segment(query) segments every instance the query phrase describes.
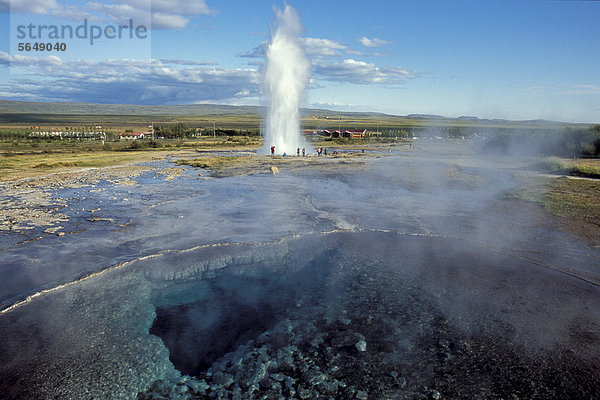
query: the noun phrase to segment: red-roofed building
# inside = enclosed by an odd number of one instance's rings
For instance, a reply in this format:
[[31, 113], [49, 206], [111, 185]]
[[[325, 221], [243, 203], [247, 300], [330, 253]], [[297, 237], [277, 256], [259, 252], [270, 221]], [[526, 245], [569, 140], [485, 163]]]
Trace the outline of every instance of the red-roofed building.
[[366, 129], [362, 130], [347, 130], [343, 131], [337, 130], [324, 130], [320, 132], [320, 135], [333, 138], [364, 138], [366, 133]]

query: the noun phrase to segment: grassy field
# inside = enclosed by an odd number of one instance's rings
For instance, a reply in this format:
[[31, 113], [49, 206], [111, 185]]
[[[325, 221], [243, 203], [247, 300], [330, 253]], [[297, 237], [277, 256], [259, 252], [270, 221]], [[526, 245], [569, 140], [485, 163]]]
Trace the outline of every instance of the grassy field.
[[581, 218], [596, 225], [600, 231], [600, 180], [560, 178], [552, 181], [543, 199], [545, 208], [557, 215], [564, 217], [574, 217]]
[[[143, 140], [107, 142], [103, 144], [99, 141], [66, 142], [62, 141], [40, 142], [23, 142], [16, 146], [9, 143], [0, 144], [0, 181], [12, 180], [42, 175], [52, 172], [62, 171], [70, 168], [103, 167], [132, 162], [141, 162], [161, 158], [168, 154], [180, 151], [191, 150], [202, 152], [225, 151], [233, 150], [240, 151], [253, 151], [262, 146], [262, 137], [253, 137], [235, 136], [233, 137], [204, 137], [186, 140]], [[341, 139], [325, 140], [315, 141], [314, 146], [377, 148], [380, 140]], [[238, 157], [225, 158], [215, 157], [201, 157], [186, 163], [196, 166], [205, 163], [204, 168], [219, 169], [215, 163], [220, 163], [224, 166], [230, 166], [241, 159]], [[272, 161], [277, 165], [287, 163], [289, 159], [276, 159]]]
[[[107, 105], [75, 103], [35, 103], [0, 101], [0, 182], [77, 168], [102, 167], [163, 158], [168, 154], [180, 150], [208, 151], [223, 150], [254, 150], [262, 145], [262, 138], [255, 136], [211, 136], [212, 129], [244, 131], [260, 129], [264, 119], [264, 109], [259, 107], [238, 107], [213, 105], [159, 106]], [[583, 154], [581, 140], [586, 139], [586, 148], [591, 149], [596, 142], [600, 146], [600, 127], [587, 124], [567, 124], [545, 121], [516, 121], [449, 118], [422, 115], [398, 116], [374, 113], [348, 113], [325, 110], [306, 110], [302, 111], [302, 130], [339, 129], [367, 129], [367, 139], [330, 139], [322, 137], [309, 137], [315, 147], [375, 148], [406, 143], [411, 140], [413, 135], [425, 137], [452, 137], [465, 136], [480, 139], [487, 133], [496, 147], [502, 149], [521, 148], [526, 140], [549, 142], [556, 141], [554, 148], [569, 148], [568, 154]], [[540, 205], [563, 220], [570, 229], [588, 232], [583, 236], [600, 236], [600, 180], [590, 180], [563, 178], [546, 178], [538, 176], [523, 183], [522, 189], [505, 194], [507, 198], [530, 201]], [[150, 124], [157, 126], [178, 123], [203, 131], [207, 136], [193, 139], [122, 141], [81, 141], [30, 139], [26, 135], [33, 130], [62, 130], [68, 127], [99, 126], [113, 138], [126, 130], [147, 131]], [[272, 166], [277, 167], [299, 165], [307, 160], [290, 157], [273, 159], [261, 157], [195, 157], [182, 163], [212, 170], [213, 175], [235, 174], [250, 170], [268, 170]], [[538, 170], [547, 173], [600, 178], [600, 159], [542, 158], [534, 167]], [[330, 161], [312, 159], [311, 166]], [[484, 153], [495, 149], [489, 147], [481, 148]], [[447, 141], [438, 142], [447, 148]]]
[[214, 138], [212, 136], [192, 139], [156, 140], [129, 140], [106, 141], [103, 143], [100, 141], [63, 141], [59, 140], [49, 141], [36, 141], [0, 142], [0, 156], [8, 156], [33, 154], [67, 153], [80, 153], [102, 151], [124, 151], [150, 149], [200, 148], [214, 149], [217, 148], [229, 148], [233, 147], [240, 148], [246, 147], [251, 148], [259, 147], [262, 143], [262, 138], [258, 137], [234, 136], [230, 137], [224, 136], [218, 136]]
[[8, 157], [0, 157], [0, 181], [7, 181], [43, 175], [53, 172], [57, 172], [71, 170], [75, 168], [102, 167], [113, 166], [128, 163], [149, 161], [164, 158], [167, 152], [163, 151], [132, 151], [128, 152], [100, 151], [87, 153], [73, 153], [69, 154], [61, 153], [31, 155], [20, 155]]
[[36, 176], [64, 170], [70, 168], [103, 167], [132, 162], [142, 162], [162, 158], [166, 155], [181, 150], [217, 151], [226, 150], [254, 150], [262, 145], [262, 139], [255, 137], [207, 137], [191, 140], [145, 140], [108, 142], [103, 144], [99, 141], [66, 143], [62, 141], [57, 141], [38, 143], [22, 143], [18, 146], [6, 145], [0, 147], [0, 181], [4, 181]]
[[555, 174], [578, 176], [594, 178], [600, 178], [600, 159], [570, 159], [555, 157], [548, 157], [539, 161], [536, 166], [539, 170], [550, 173]]
[[191, 159], [184, 159], [176, 161], [178, 165], [188, 165], [197, 168], [208, 169], [217, 171], [239, 166], [249, 167], [251, 164], [252, 158], [239, 156], [214, 156], [212, 157], [199, 157]]
[[[187, 126], [208, 129], [213, 129], [213, 122], [216, 128], [236, 129], [259, 129], [264, 119], [264, 114], [199, 115], [144, 115], [48, 114], [29, 114], [25, 113], [9, 114], [0, 114], [0, 127], [15, 128], [29, 128], [33, 126], [42, 126], [46, 129], [58, 129], [67, 126], [93, 126], [100, 125], [107, 129], [122, 130], [126, 129], [145, 130], [152, 122], [156, 125], [164, 124], [183, 123]], [[412, 117], [411, 118], [378, 114], [363, 116], [351, 116], [341, 115], [331, 112], [332, 116], [307, 115], [301, 120], [302, 129], [366, 129], [373, 132], [389, 129], [440, 128], [507, 129], [522, 129], [533, 130], [562, 129], [568, 126], [578, 126], [578, 124], [545, 123], [483, 120], [435, 119]]]
[[[111, 105], [76, 103], [41, 103], [4, 101], [0, 100], [0, 154], [27, 154], [42, 153], [123, 150], [130, 146], [135, 151], [147, 148], [184, 148], [203, 147], [260, 146], [260, 138], [249, 136], [260, 132], [264, 119], [264, 108], [252, 106], [190, 105], [166, 106]], [[369, 141], [384, 144], [410, 140], [414, 137], [480, 138], [487, 134], [492, 135], [494, 146], [505, 147], [523, 137], [530, 137], [541, 141], [560, 140], [568, 130], [589, 130], [593, 126], [588, 124], [568, 124], [546, 121], [522, 121], [488, 120], [468, 118], [446, 118], [438, 116], [418, 115], [400, 116], [377, 113], [346, 112], [312, 109], [302, 109], [301, 129], [312, 131], [327, 129], [365, 130]], [[29, 139], [29, 133], [37, 131], [89, 131], [79, 127], [98, 127], [108, 135], [106, 145], [100, 148], [95, 142], [70, 142], [59, 140]], [[154, 126], [159, 135], [169, 138], [203, 134], [198, 141], [185, 139], [176, 140], [130, 143], [115, 142], [121, 133], [127, 131], [148, 131], [150, 126]], [[320, 137], [311, 139], [315, 146], [361, 146], [365, 141], [347, 139], [335, 141]], [[174, 135], [169, 135], [171, 127], [181, 125], [183, 130]], [[213, 128], [222, 134], [212, 139]], [[580, 137], [575, 137], [570, 142], [581, 143]], [[572, 152], [579, 152], [579, 148], [575, 144]], [[567, 148], [560, 142], [557, 148]], [[232, 135], [249, 135], [241, 138]]]
[[[265, 116], [265, 108], [255, 106], [231, 106], [204, 104], [199, 105], [153, 106], [71, 103], [50, 103], [20, 102], [0, 100], [0, 127], [16, 127], [27, 128], [38, 126], [48, 129], [63, 128], [67, 126], [94, 126], [101, 125], [104, 129], [125, 130], [123, 129], [145, 130], [151, 123], [155, 125], [181, 123], [194, 128], [210, 129], [214, 126], [218, 129], [260, 129]], [[373, 133], [389, 130], [438, 129], [473, 129], [477, 130], [496, 129], [515, 129], [533, 131], [556, 129], [589, 127], [589, 124], [568, 124], [546, 121], [516, 121], [461, 118], [446, 118], [438, 116], [420, 115], [401, 116], [366, 112], [342, 112], [318, 109], [301, 109], [302, 128], [314, 130], [319, 129], [365, 129]]]
[[183, 159], [176, 161], [180, 165], [187, 165], [199, 168], [210, 170], [213, 177], [223, 177], [237, 175], [243, 175], [259, 173], [278, 173], [280, 168], [320, 168], [327, 165], [339, 164], [354, 165], [356, 166], [364, 164], [364, 157], [370, 156], [360, 153], [339, 153], [341, 154], [330, 155], [326, 157], [304, 157], [290, 156], [286, 157], [278, 156], [273, 157], [266, 155], [234, 156], [216, 156], [218, 155], [198, 157], [191, 159]]
[[527, 201], [538, 205], [557, 217], [562, 227], [567, 231], [585, 239], [596, 245], [600, 245], [600, 180], [580, 177], [569, 177], [529, 176], [520, 178], [521, 186], [517, 189], [505, 193], [503, 197], [508, 200]]
[[553, 181], [550, 185], [544, 197], [544, 207], [550, 212], [558, 216], [561, 220], [561, 225], [568, 231], [589, 241], [597, 246], [600, 246], [600, 180], [565, 178], [560, 178]]

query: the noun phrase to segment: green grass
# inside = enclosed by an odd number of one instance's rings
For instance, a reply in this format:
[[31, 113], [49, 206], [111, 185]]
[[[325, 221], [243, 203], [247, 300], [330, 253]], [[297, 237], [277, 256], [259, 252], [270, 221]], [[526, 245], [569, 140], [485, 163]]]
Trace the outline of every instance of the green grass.
[[559, 174], [568, 174], [572, 169], [575, 161], [571, 160], [557, 157], [548, 157], [538, 161], [535, 165], [535, 167], [540, 170], [545, 172]]
[[51, 172], [75, 168], [98, 167], [112, 166], [132, 162], [141, 162], [164, 157], [165, 153], [157, 152], [111, 152], [100, 151], [88, 153], [60, 154], [60, 153], [55, 154], [17, 155], [9, 157], [0, 157], [0, 181], [6, 181], [35, 176]]
[[188, 165], [193, 167], [214, 170], [221, 170], [225, 168], [233, 167], [238, 166], [249, 165], [252, 159], [250, 157], [232, 156], [214, 156], [212, 157], [200, 157], [192, 159], [182, 159], [175, 162], [179, 165]]
[[364, 165], [364, 158], [373, 156], [367, 153], [345, 153], [320, 157], [315, 157], [277, 156], [273, 157], [266, 155], [234, 156], [206, 156], [189, 159], [181, 159], [175, 162], [180, 165], [187, 165], [210, 170], [213, 177], [224, 177], [238, 175], [244, 175], [260, 173], [275, 173], [272, 167], [293, 169], [304, 168], [322, 168], [325, 166], [339, 165], [350, 166], [360, 166]]
[[597, 226], [600, 232], [600, 180], [583, 180], [563, 178], [559, 178], [552, 181], [543, 199], [545, 208], [552, 213], [559, 216], [572, 219], [572, 218], [585, 221], [590, 224]]
[[600, 244], [600, 180], [592, 179], [577, 179], [565, 177], [530, 176], [526, 178], [521, 177], [521, 186], [517, 189], [506, 192], [502, 195], [502, 199], [531, 202], [538, 205], [557, 217], [563, 229], [595, 244]]
[[[200, 105], [158, 106], [118, 105], [75, 103], [44, 103], [4, 101], [0, 100], [0, 126], [9, 128], [28, 128], [37, 125], [45, 129], [60, 128], [67, 126], [89, 126], [102, 125], [104, 130], [146, 129], [151, 122], [156, 125], [182, 123], [190, 127], [212, 130], [214, 123], [217, 129], [260, 129], [266, 110], [262, 107], [244, 106]], [[357, 112], [340, 112], [328, 110], [302, 109], [302, 128], [314, 130], [323, 129], [366, 129], [370, 132], [392, 130], [399, 131], [404, 129], [408, 135], [413, 129], [418, 130], [457, 128], [473, 129], [478, 132], [488, 129], [505, 129], [526, 130], [532, 132], [542, 132], [550, 130], [561, 130], [567, 127], [582, 128], [592, 126], [588, 124], [569, 124], [540, 121], [475, 120], [452, 118], [430, 118], [426, 116], [400, 116], [377, 113]]]
[[192, 149], [201, 147], [209, 149], [239, 147], [256, 148], [262, 144], [262, 138], [251, 136], [219, 136], [215, 138], [208, 136], [191, 139], [184, 139], [166, 140], [156, 139], [107, 141], [103, 144], [99, 141], [68, 141], [64, 140], [36, 141], [24, 140], [0, 143], [0, 156], [9, 156], [33, 154], [73, 153], [107, 151], [131, 151], [184, 148]]
[[549, 173], [594, 178], [600, 178], [600, 159], [570, 159], [555, 157], [547, 157], [536, 163], [535, 166], [538, 170]]

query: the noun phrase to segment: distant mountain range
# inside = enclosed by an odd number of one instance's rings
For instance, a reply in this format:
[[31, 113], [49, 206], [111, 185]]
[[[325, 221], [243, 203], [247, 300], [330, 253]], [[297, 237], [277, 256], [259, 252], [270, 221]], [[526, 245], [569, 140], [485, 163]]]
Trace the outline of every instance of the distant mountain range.
[[[0, 114], [34, 114], [103, 115], [168, 116], [193, 116], [216, 115], [261, 115], [266, 113], [264, 106], [239, 106], [212, 104], [171, 105], [145, 105], [84, 103], [72, 102], [33, 102], [6, 100], [0, 99]], [[475, 116], [462, 116], [455, 118], [448, 118], [440, 115], [424, 114], [411, 114], [403, 116], [372, 112], [345, 112], [322, 109], [301, 109], [302, 114], [318, 118], [331, 119], [341, 119], [364, 118], [375, 119], [379, 118], [394, 119], [440, 120], [465, 120], [494, 123], [503, 122], [518, 122], [496, 119], [492, 120], [480, 119]], [[519, 122], [531, 124], [562, 124], [558, 122], [542, 120], [519, 121]]]
[[410, 114], [406, 116], [406, 118], [415, 119], [446, 119], [446, 117], [440, 115], [424, 114]]
[[236, 106], [209, 104], [179, 105], [140, 105], [118, 104], [79, 103], [73, 102], [31, 102], [4, 100], [0, 99], [0, 113], [68, 114], [105, 115], [214, 115], [237, 114], [255, 114], [264, 112], [264, 108], [256, 106]]
[[[227, 115], [261, 115], [266, 113], [265, 106], [238, 106], [211, 104], [171, 105], [145, 105], [111, 104], [65, 102], [31, 102], [6, 100], [0, 99], [0, 114], [56, 114], [83, 115], [125, 115], [180, 116]], [[374, 112], [345, 112], [322, 109], [302, 108], [301, 113], [305, 115], [309, 114], [314, 117], [329, 119], [346, 118], [355, 118], [380, 116], [397, 117], [392, 115]]]

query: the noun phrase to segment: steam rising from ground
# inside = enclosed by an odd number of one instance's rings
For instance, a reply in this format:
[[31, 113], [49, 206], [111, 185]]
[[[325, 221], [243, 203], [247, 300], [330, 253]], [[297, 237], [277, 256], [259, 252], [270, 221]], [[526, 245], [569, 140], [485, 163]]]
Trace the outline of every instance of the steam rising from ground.
[[275, 9], [276, 19], [276, 28], [274, 32], [266, 54], [267, 58], [264, 77], [264, 89], [267, 96], [267, 113], [265, 137], [265, 151], [274, 146], [277, 154], [294, 154], [298, 147], [306, 147], [306, 144], [299, 134], [299, 105], [310, 75], [310, 62], [306, 57], [299, 37], [303, 29], [298, 12], [292, 7], [286, 4], [283, 10]]
[[[69, 235], [50, 235], [15, 246], [0, 243], [0, 306], [9, 311], [0, 311], [0, 391], [5, 399], [76, 398], [152, 399], [163, 398], [250, 398], [600, 398], [600, 293], [598, 269], [600, 250], [559, 231], [540, 206], [514, 199], [506, 193], [517, 188], [517, 179], [530, 176], [528, 159], [472, 154], [464, 141], [422, 140], [411, 148], [396, 145], [387, 155], [373, 154], [361, 164], [345, 164], [343, 168], [310, 168], [283, 170], [280, 175], [260, 174], [203, 180], [189, 167], [168, 181], [160, 173], [173, 164], [160, 161], [160, 170], [141, 173], [127, 187], [84, 177], [77, 188], [42, 188], [67, 204], [61, 211], [72, 219], [62, 223]], [[15, 308], [4, 308], [25, 294], [32, 295]]]

